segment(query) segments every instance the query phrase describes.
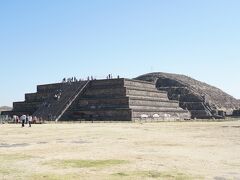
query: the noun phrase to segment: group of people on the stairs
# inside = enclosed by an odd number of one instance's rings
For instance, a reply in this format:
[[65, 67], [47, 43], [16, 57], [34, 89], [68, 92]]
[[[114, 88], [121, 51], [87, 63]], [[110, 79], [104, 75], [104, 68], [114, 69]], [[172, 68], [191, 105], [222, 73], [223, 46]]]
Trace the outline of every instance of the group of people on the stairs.
[[54, 95], [54, 99], [58, 101], [60, 100], [62, 94], [62, 90], [60, 89], [61, 90], [57, 90], [57, 91]]

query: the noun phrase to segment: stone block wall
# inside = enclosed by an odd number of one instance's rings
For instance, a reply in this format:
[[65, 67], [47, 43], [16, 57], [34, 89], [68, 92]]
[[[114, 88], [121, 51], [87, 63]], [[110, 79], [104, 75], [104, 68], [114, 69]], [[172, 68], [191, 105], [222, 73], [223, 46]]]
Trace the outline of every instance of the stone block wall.
[[127, 89], [126, 94], [129, 98], [129, 105], [132, 110], [132, 119], [135, 121], [147, 120], [156, 121], [165, 121], [183, 119], [188, 119], [191, 117], [190, 116], [189, 112], [184, 110], [179, 107], [179, 102], [174, 100], [170, 100], [169, 101], [168, 96], [166, 91], [160, 91], [156, 89], [155, 84], [152, 83], [135, 80], [130, 80], [126, 79], [125, 81], [125, 85]]
[[[75, 100], [63, 115], [60, 120], [65, 121], [71, 120], [98, 121], [126, 121], [151, 120], [161, 121], [166, 120], [189, 119], [190, 117], [189, 112], [180, 108], [179, 106], [179, 102], [175, 100], [169, 100], [166, 91], [157, 90], [154, 83], [128, 79], [106, 79], [104, 80], [91, 80], [85, 90]], [[80, 84], [75, 84], [68, 88], [68, 84], [56, 83], [57, 84], [38, 85], [36, 93], [29, 93], [25, 95], [25, 102], [15, 102], [13, 105], [13, 113], [15, 114], [20, 113], [36, 114], [42, 109], [47, 112], [44, 114], [54, 114], [55, 108], [62, 105], [60, 104], [65, 102], [64, 99], [74, 93], [77, 88]], [[65, 90], [63, 98], [59, 102], [55, 102], [51, 99], [57, 90], [63, 88], [63, 85]], [[52, 105], [43, 109], [42, 104], [49, 104]]]

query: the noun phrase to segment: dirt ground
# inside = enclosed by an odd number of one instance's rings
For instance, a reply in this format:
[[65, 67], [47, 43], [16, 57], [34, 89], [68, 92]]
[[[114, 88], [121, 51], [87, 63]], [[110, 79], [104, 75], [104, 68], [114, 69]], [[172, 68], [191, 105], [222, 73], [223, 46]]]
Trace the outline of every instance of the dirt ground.
[[142, 123], [103, 123], [53, 124], [33, 125], [30, 129], [29, 127], [21, 128], [20, 125], [6, 124], [0, 125], [0, 179], [27, 179], [48, 179], [53, 180], [64, 179], [68, 180], [75, 179], [111, 179], [115, 180], [124, 179], [211, 179], [219, 180], [230, 179], [240, 180], [240, 121], [232, 122], [186, 122]]

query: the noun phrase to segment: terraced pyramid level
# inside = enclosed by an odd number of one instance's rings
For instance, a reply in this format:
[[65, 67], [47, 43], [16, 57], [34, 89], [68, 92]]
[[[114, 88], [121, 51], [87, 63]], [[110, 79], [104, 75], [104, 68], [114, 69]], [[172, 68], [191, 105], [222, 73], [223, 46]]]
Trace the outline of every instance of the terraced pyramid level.
[[[189, 119], [191, 114], [188, 111], [184, 110], [179, 107], [179, 101], [168, 100], [167, 92], [158, 90], [155, 88], [155, 84], [142, 81], [127, 79], [108, 79], [104, 80], [99, 80], [76, 82], [70, 84], [64, 83], [41, 85], [37, 87], [37, 93], [27, 94], [26, 93], [24, 102], [17, 102], [13, 103], [13, 111], [5, 112], [3, 113], [12, 115], [31, 114], [41, 117], [46, 120], [56, 120], [58, 115], [60, 121], [79, 120], [92, 121], [126, 121], [149, 120], [154, 120], [159, 121], [166, 120]], [[57, 100], [54, 97], [55, 93], [61, 91], [61, 98]]]

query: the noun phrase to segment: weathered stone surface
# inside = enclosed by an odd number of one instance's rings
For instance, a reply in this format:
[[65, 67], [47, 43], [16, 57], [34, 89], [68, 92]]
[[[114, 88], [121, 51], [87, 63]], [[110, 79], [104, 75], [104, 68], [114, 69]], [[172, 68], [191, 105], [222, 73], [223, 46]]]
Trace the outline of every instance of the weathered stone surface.
[[[124, 121], [147, 120], [161, 121], [168, 120], [189, 119], [190, 115], [188, 111], [184, 110], [179, 107], [179, 102], [174, 100], [169, 100], [166, 91], [160, 91], [156, 89], [155, 84], [144, 81], [125, 79], [109, 79], [107, 80], [96, 80], [90, 81], [88, 85], [84, 90], [74, 101], [63, 115], [60, 120], [70, 120], [99, 121], [103, 121], [107, 120], [112, 121]], [[25, 95], [25, 102], [17, 102], [13, 103], [13, 111], [8, 113], [12, 115], [14, 114], [19, 115], [23, 113], [38, 115], [44, 119], [49, 121], [49, 115], [54, 116], [56, 110], [60, 109], [62, 103], [65, 103], [65, 99], [74, 95], [74, 93], [80, 84], [75, 82], [71, 85], [59, 83], [54, 84], [42, 85], [37, 86], [37, 93], [29, 93]], [[57, 90], [62, 90], [62, 96], [59, 101], [55, 101], [53, 97]]]
[[[149, 117], [146, 119], [157, 120], [163, 120], [167, 113], [169, 113], [168, 117], [169, 116], [173, 119], [179, 119], [184, 117], [180, 117], [181, 114], [186, 114], [185, 118], [189, 118], [189, 113], [181, 109], [177, 101], [169, 101], [168, 97], [166, 92], [162, 92], [158, 91], [153, 83], [146, 82], [127, 79], [113, 79], [109, 80], [104, 80], [92, 81], [89, 86], [85, 93], [77, 100], [73, 106], [71, 106], [62, 119], [95, 120], [138, 120], [142, 120], [142, 115], [146, 115]], [[152, 116], [158, 114], [158, 118]], [[171, 112], [178, 112], [178, 114], [174, 114]]]
[[180, 106], [184, 109], [188, 109], [191, 113], [193, 118], [200, 118], [221, 117], [226, 114], [231, 115], [234, 109], [240, 108], [240, 103], [238, 100], [217, 88], [184, 75], [165, 73], [158, 72], [160, 73], [151, 73], [140, 76], [135, 79], [147, 81], [155, 83], [156, 87], [160, 90], [164, 90], [168, 92], [169, 99], [174, 100], [180, 100]]
[[238, 109], [236, 110], [233, 111], [233, 116], [240, 116], [240, 109]]

